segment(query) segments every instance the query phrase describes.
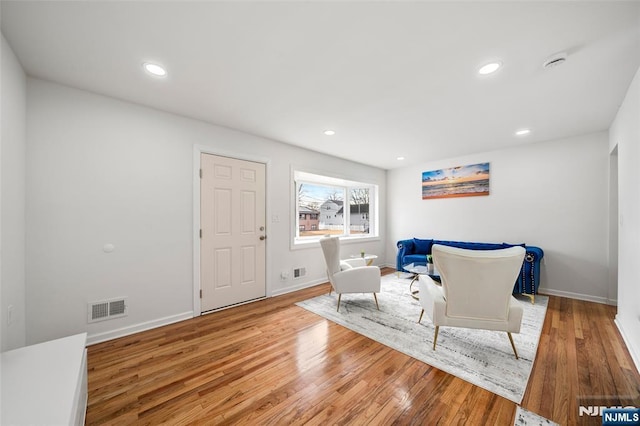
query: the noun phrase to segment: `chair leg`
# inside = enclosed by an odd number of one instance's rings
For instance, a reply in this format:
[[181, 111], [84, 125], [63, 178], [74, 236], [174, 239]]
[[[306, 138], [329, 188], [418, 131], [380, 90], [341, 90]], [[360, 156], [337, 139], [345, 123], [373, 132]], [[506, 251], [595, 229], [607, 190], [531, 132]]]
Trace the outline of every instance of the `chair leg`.
[[422, 309], [419, 320], [418, 319], [418, 323], [420, 323], [424, 313], [424, 309]]
[[375, 291], [373, 294], [375, 301], [377, 309], [379, 310], [379, 307], [377, 297]]
[[436, 326], [435, 329], [434, 341], [433, 346], [433, 347], [434, 352], [436, 348], [436, 344], [439, 330], [439, 326]]
[[512, 336], [510, 332], [507, 332], [511, 345], [515, 355], [516, 359], [519, 359], [514, 342]]
[[338, 296], [337, 310], [339, 313], [339, 309], [341, 298], [341, 293], [339, 293]]
[[532, 294], [522, 293], [523, 296], [526, 296], [530, 298], [532, 304], [535, 304], [535, 294]]

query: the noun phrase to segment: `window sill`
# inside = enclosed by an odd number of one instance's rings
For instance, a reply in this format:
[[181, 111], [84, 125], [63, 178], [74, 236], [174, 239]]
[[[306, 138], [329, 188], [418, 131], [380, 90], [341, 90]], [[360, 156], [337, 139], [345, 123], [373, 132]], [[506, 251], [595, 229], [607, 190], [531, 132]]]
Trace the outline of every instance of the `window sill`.
[[[325, 237], [317, 237], [319, 238], [301, 239], [295, 239], [291, 245], [291, 249], [303, 249], [315, 247], [319, 247], [319, 240]], [[339, 236], [341, 243], [347, 244], [367, 242], [380, 240], [380, 236]]]

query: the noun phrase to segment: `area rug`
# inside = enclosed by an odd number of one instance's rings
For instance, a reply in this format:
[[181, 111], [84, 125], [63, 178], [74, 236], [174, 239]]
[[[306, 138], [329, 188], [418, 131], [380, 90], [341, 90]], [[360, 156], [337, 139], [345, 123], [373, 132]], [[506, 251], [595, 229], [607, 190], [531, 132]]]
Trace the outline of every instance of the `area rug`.
[[550, 420], [524, 409], [518, 405], [514, 421], [514, 426], [559, 426], [558, 424]]
[[517, 403], [521, 402], [532, 368], [549, 298], [537, 294], [533, 305], [527, 297], [520, 299], [525, 309], [520, 333], [512, 335], [520, 358], [516, 360], [507, 335], [503, 332], [447, 327], [440, 328], [436, 350], [432, 350], [434, 327], [426, 314], [420, 324], [416, 323], [422, 310], [419, 302], [411, 297], [409, 289], [410, 280], [408, 274], [382, 276], [381, 291], [378, 296], [380, 311], [376, 310], [375, 301], [371, 294], [343, 294], [340, 311], [336, 312], [337, 294], [323, 295], [297, 303], [301, 307], [414, 358]]

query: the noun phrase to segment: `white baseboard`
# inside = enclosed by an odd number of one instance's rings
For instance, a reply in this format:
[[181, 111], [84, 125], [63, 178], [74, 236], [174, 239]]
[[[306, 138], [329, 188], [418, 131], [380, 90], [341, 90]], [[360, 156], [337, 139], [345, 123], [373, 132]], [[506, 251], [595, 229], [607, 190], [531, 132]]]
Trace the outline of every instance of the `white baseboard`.
[[[272, 291], [270, 297], [278, 296], [311, 287], [328, 282], [327, 278], [323, 278], [315, 280], [294, 285], [283, 288], [277, 289]], [[385, 267], [389, 267], [395, 269], [395, 265], [382, 264], [384, 265], [375, 265], [381, 267], [379, 268]]]
[[636, 353], [627, 336], [623, 328], [622, 323], [618, 320], [617, 315], [614, 321], [625, 343], [626, 347], [629, 352], [632, 359], [635, 365], [637, 372], [640, 373], [640, 354]]
[[87, 338], [87, 345], [92, 345], [117, 338], [126, 336], [143, 331], [152, 329], [185, 320], [193, 318], [193, 311], [189, 311], [183, 313], [165, 317], [118, 329], [94, 334], [89, 334]]
[[617, 300], [613, 300], [605, 297], [602, 297], [585, 294], [571, 292], [541, 287], [538, 289], [538, 293], [548, 295], [563, 297], [573, 299], [586, 301], [604, 304], [616, 306], [617, 304]]
[[[126, 336], [143, 331], [152, 329], [166, 325], [193, 318], [193, 311], [190, 311], [138, 324], [117, 329], [99, 333], [89, 334], [87, 338], [87, 345], [91, 345]], [[309, 281], [273, 291], [269, 297], [273, 297], [293, 292], [327, 282], [326, 278]]]
[[315, 286], [319, 284], [326, 283], [328, 282], [326, 278], [321, 278], [323, 279], [318, 279], [290, 286], [284, 288], [280, 288], [272, 291], [271, 296], [273, 297], [289, 293], [303, 289]]
[[[283, 288], [277, 289], [272, 291], [269, 297], [273, 297], [289, 293], [311, 287], [328, 282], [329, 281], [325, 278], [315, 280], [294, 285]], [[379, 268], [387, 267], [395, 269], [395, 265], [385, 264], [380, 265], [375, 265], [381, 267]]]

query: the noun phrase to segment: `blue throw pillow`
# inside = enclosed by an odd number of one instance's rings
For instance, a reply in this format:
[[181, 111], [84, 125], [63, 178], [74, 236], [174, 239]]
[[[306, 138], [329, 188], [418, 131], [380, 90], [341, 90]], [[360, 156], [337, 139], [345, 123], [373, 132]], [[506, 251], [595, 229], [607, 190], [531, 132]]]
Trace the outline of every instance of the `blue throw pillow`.
[[418, 254], [430, 254], [431, 252], [431, 247], [433, 243], [433, 239], [430, 239], [426, 240], [414, 238], [415, 253]]

